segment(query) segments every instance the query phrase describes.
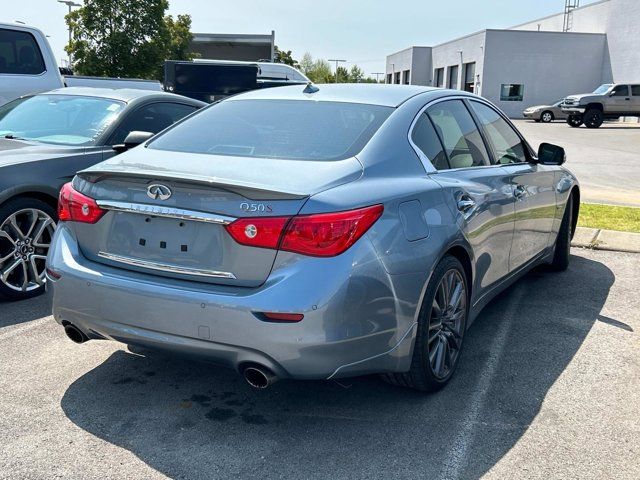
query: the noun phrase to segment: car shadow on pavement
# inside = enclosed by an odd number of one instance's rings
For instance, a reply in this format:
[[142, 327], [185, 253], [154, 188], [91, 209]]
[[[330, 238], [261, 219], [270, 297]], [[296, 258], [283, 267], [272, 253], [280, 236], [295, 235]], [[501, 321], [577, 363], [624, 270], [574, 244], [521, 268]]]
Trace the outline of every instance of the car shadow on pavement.
[[51, 300], [47, 295], [42, 295], [37, 297], [25, 300], [17, 301], [4, 301], [0, 300], [0, 304], [2, 308], [2, 314], [0, 317], [0, 329], [6, 327], [35, 320], [40, 318], [49, 316], [52, 313]]
[[573, 255], [570, 270], [560, 274], [533, 271], [490, 304], [468, 331], [460, 368], [452, 382], [439, 393], [428, 395], [388, 385], [374, 376], [340, 381], [281, 381], [264, 391], [252, 391], [235, 372], [158, 353], [143, 355], [120, 350], [69, 386], [60, 405], [71, 422], [101, 439], [128, 450], [157, 471], [174, 478], [272, 478], [479, 478], [501, 459], [522, 437], [536, 416], [548, 391], [569, 364], [600, 314], [615, 275], [602, 263]]

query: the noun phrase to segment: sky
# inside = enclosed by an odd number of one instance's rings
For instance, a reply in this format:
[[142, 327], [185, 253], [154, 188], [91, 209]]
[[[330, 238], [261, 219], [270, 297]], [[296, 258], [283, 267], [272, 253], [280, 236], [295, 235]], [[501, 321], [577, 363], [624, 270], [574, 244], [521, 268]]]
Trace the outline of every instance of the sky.
[[[276, 32], [276, 43], [282, 50], [292, 50], [294, 58], [299, 60], [306, 51], [315, 58], [338, 58], [348, 60], [347, 67], [357, 63], [367, 75], [376, 72], [384, 72], [386, 55], [413, 45], [433, 45], [487, 28], [505, 28], [563, 11], [565, 0], [315, 0], [170, 0], [170, 14], [190, 14], [193, 22], [192, 31], [200, 33], [265, 33]], [[2, 0], [2, 4], [11, 4], [15, 9], [1, 8], [0, 21], [19, 20], [39, 28], [46, 33], [59, 61], [67, 56], [63, 49], [68, 37], [64, 17], [68, 7], [53, 0]], [[582, 0], [581, 5], [592, 3], [596, 0]]]

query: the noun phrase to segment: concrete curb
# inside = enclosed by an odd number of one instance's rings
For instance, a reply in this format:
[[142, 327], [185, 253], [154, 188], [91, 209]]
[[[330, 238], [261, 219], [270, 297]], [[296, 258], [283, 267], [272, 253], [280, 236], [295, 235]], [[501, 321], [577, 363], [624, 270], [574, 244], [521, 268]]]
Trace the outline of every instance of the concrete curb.
[[590, 228], [577, 227], [572, 243], [572, 246], [592, 249], [636, 253], [640, 253], [640, 233], [622, 232]]

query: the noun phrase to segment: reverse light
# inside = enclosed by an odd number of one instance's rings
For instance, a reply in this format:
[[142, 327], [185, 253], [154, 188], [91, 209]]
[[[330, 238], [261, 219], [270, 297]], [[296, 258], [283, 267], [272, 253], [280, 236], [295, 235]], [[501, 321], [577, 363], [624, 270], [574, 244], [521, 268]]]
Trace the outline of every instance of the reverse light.
[[338, 256], [349, 248], [375, 223], [382, 214], [384, 209], [382, 205], [376, 205], [359, 209], [347, 211], [286, 217], [241, 218], [226, 226], [227, 230], [234, 240], [243, 245], [272, 249], [278, 249], [310, 256], [325, 257]]
[[58, 217], [60, 221], [72, 221], [93, 224], [100, 220], [106, 212], [98, 206], [95, 200], [82, 194], [75, 190], [71, 182], [64, 185], [60, 191], [58, 205]]

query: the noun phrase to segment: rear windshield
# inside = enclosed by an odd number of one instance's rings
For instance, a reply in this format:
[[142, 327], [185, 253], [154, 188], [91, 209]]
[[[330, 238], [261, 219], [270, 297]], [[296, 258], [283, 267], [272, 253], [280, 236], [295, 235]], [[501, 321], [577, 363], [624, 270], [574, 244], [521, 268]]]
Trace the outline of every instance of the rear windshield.
[[393, 108], [374, 105], [296, 100], [229, 100], [215, 104], [176, 126], [152, 142], [150, 148], [165, 150], [218, 155], [287, 159], [338, 160], [353, 156], [359, 152], [391, 113]]

